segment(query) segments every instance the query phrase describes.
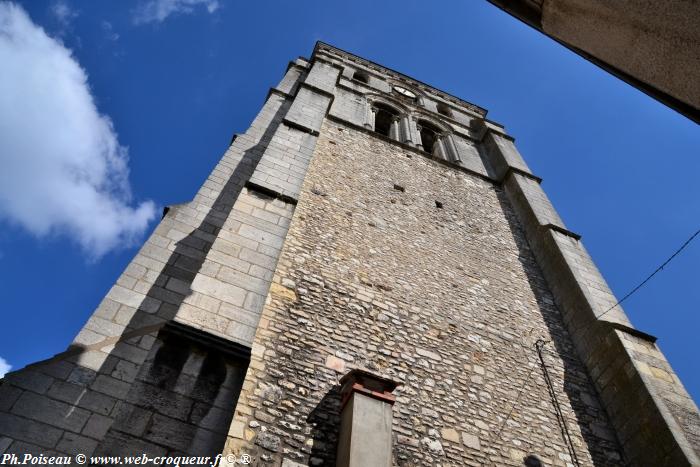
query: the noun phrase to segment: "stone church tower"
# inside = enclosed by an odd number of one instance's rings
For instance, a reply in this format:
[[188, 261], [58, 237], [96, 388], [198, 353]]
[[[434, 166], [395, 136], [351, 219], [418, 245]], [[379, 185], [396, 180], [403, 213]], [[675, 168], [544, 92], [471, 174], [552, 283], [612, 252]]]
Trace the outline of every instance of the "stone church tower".
[[492, 466], [699, 466], [700, 422], [698, 410], [649, 334], [634, 329], [620, 306], [606, 313], [617, 302], [575, 233], [565, 226], [502, 126], [487, 119], [485, 110], [399, 73], [320, 42], [310, 58], [292, 61], [279, 85], [271, 89], [260, 112], [246, 132], [238, 135], [191, 202], [169, 207], [158, 226], [65, 352], [7, 375], [0, 386], [0, 454], [163, 456], [250, 456], [253, 465], [382, 467], [391, 465]]

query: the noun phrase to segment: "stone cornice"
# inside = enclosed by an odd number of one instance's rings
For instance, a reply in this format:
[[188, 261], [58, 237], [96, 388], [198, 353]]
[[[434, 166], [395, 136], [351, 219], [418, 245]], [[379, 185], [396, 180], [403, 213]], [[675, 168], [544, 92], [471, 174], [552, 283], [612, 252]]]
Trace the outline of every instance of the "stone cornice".
[[331, 92], [325, 90], [313, 85], [306, 82], [300, 82], [298, 87], [303, 87], [317, 93], [322, 95], [331, 99], [331, 104], [334, 99], [335, 99], [335, 95]]
[[312, 63], [315, 61], [321, 62], [326, 64], [339, 70], [342, 75], [343, 67], [332, 61], [320, 56], [318, 56], [314, 54], [313, 56]]
[[443, 91], [436, 89], [431, 86], [416, 79], [351, 53], [321, 41], [317, 41], [312, 56], [316, 58], [320, 52], [327, 51], [332, 51], [343, 55], [349, 59], [370, 65], [376, 69], [380, 70], [387, 76], [397, 79], [409, 80], [422, 91], [426, 91], [434, 95], [471, 111], [484, 118], [487, 114], [487, 110]]
[[504, 183], [509, 176], [516, 174], [529, 178], [535, 181], [540, 185], [543, 179], [531, 173], [518, 168], [510, 166], [505, 173], [505, 174], [500, 182]]

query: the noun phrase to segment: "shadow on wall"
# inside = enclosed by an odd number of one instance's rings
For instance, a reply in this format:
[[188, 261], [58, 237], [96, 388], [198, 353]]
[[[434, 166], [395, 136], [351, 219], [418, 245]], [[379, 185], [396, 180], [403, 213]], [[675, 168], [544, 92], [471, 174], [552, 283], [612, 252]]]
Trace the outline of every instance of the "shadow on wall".
[[[177, 333], [167, 330], [187, 296], [192, 293], [191, 286], [247, 181], [255, 170], [289, 106], [286, 101], [277, 110], [258, 143], [244, 152], [241, 159], [202, 221], [189, 235], [177, 242], [162, 271], [156, 278], [120, 335], [86, 346], [72, 345], [64, 352], [47, 361], [37, 363], [8, 375], [0, 387], [0, 399], [20, 393], [14, 406], [0, 407], [14, 415], [0, 414], [0, 434], [16, 440], [6, 452], [46, 454], [54, 449], [69, 454], [94, 452], [98, 453], [201, 454], [214, 456], [222, 451], [248, 360], [249, 349], [239, 348], [234, 356], [203, 345], [201, 330], [198, 335]], [[63, 433], [54, 427], [74, 433], [81, 432], [89, 417], [91, 422], [98, 416], [82, 446], [57, 443]], [[91, 352], [109, 349], [109, 354], [97, 371], [72, 363], [82, 359], [89, 360]], [[57, 433], [55, 439], [27, 438], [23, 424], [35, 424]], [[42, 379], [50, 379], [45, 388], [34, 387], [36, 383], [27, 383], [37, 372]], [[34, 415], [43, 406], [54, 409], [51, 413]], [[112, 301], [114, 314], [126, 307]], [[61, 386], [60, 391], [52, 392], [53, 386]], [[15, 413], [32, 420], [16, 417]], [[24, 408], [31, 405], [39, 409]]]
[[[234, 361], [224, 362], [220, 356], [209, 353], [202, 359], [186, 355], [182, 348], [186, 344], [166, 335], [161, 349], [148, 348], [153, 362], [142, 363], [137, 380], [131, 387], [127, 399], [129, 408], [116, 419], [109, 432], [98, 448], [97, 453], [133, 452], [136, 445], [144, 452], [153, 444], [159, 453], [164, 447], [168, 453], [183, 453], [215, 456], [223, 450], [225, 440], [248, 362]], [[198, 227], [178, 242], [166, 265], [146, 295], [144, 302], [130, 322], [129, 328], [138, 328], [149, 324], [147, 302], [152, 299], [161, 303], [156, 316], [166, 323], [173, 320], [186, 297], [192, 293], [191, 286], [214, 242], [229, 216], [246, 182], [253, 174], [289, 105], [285, 103], [277, 110], [258, 143], [244, 152], [240, 161]], [[194, 385], [180, 384], [181, 391], [169, 390], [169, 385], [182, 375], [186, 379], [198, 364], [199, 372]], [[228, 399], [220, 402], [215, 414], [211, 412], [218, 394], [224, 388]], [[134, 424], [126, 420], [148, 418], [135, 431]], [[163, 387], [156, 389], [152, 384], [154, 378]], [[195, 345], [195, 353], [207, 351]], [[199, 396], [209, 396], [210, 401], [203, 401]], [[228, 381], [228, 387], [222, 387], [223, 381]]]
[[317, 406], [311, 411], [306, 420], [308, 425], [313, 426], [311, 436], [313, 439], [313, 445], [310, 456], [310, 465], [317, 466], [326, 466], [331, 467], [336, 465], [337, 449], [341, 419], [340, 414], [341, 398], [340, 391], [341, 387], [338, 385], [332, 388], [321, 400]]
[[[559, 429], [557, 443], [567, 449], [572, 462], [576, 459], [585, 464], [589, 452], [594, 466], [611, 466], [624, 465], [620, 447], [606, 414], [599, 402], [597, 393], [584, 365], [581, 361], [570, 337], [562, 316], [558, 309], [542, 272], [526, 239], [524, 231], [503, 189], [497, 189], [498, 199], [519, 251], [518, 256], [548, 330], [548, 336], [537, 336], [548, 342], [544, 358], [545, 363], [554, 355], [562, 361], [564, 372], [563, 387], [567, 397], [558, 397], [566, 420], [562, 420], [555, 414], [554, 401], [546, 386], [542, 368], [535, 345], [526, 345], [532, 349], [527, 359], [537, 364], [541, 382], [541, 392], [535, 397], [546, 397], [551, 403], [551, 418], [556, 419], [557, 424], [550, 427]], [[562, 423], [566, 423], [570, 431], [572, 422], [577, 423], [584, 443], [571, 446], [566, 440], [566, 431]], [[523, 460], [526, 466], [539, 466], [543, 464], [537, 456], [529, 455]], [[532, 389], [536, 388], [536, 383], [531, 380], [528, 387]], [[537, 450], [540, 446], [530, 446], [530, 450]], [[504, 401], [508, 407], [515, 401]], [[506, 425], [503, 435], [506, 435], [508, 430]], [[553, 431], [549, 436], [556, 436]], [[558, 387], [556, 380], [553, 384]]]
[[133, 455], [134, 446], [142, 447], [144, 453], [153, 456], [174, 453], [185, 453], [191, 455], [210, 456], [219, 452], [224, 444], [247, 368], [248, 359], [223, 352], [211, 345], [201, 345], [166, 327], [159, 335], [147, 359], [142, 365], [125, 402], [119, 403], [113, 424], [99, 448], [97, 454], [126, 456]]

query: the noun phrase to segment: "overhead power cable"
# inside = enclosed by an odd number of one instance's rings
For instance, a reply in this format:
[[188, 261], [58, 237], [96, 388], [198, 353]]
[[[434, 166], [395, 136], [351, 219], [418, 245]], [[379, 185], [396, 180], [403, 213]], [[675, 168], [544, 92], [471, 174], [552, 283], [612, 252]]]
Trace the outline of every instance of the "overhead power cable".
[[[543, 352], [545, 348], [546, 341], [539, 338], [535, 345], [541, 364], [550, 395], [555, 408], [556, 413], [562, 429], [562, 433], [563, 437], [573, 461], [580, 466], [574, 444], [571, 438], [565, 418], [562, 411], [546, 365], [543, 358]], [[599, 319], [617, 307], [624, 301], [635, 293], [640, 289], [659, 272], [660, 272], [694, 240], [700, 233], [700, 229], [698, 229], [665, 261], [648, 276], [621, 299], [596, 318]], [[489, 441], [500, 437], [507, 423], [510, 419], [513, 413], [532, 377], [534, 368], [534, 365], [528, 374], [517, 395], [509, 411], [494, 436], [494, 431], [489, 437]]]
[[635, 287], [622, 298], [596, 318], [599, 319], [617, 307], [624, 301], [631, 296], [641, 288], [667, 265], [691, 243], [700, 233], [700, 228], [695, 233], [688, 238], [672, 255], [645, 279]]

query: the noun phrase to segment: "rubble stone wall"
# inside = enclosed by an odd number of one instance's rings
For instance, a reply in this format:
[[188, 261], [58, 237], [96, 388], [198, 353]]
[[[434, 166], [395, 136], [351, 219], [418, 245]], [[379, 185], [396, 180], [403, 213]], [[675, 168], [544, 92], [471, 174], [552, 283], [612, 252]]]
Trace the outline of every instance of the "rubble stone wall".
[[[620, 465], [619, 447], [584, 367], [579, 360], [552, 297], [503, 190], [489, 181], [455, 170], [356, 129], [326, 119], [310, 165], [253, 344], [252, 357], [230, 433], [227, 452], [248, 452], [259, 460], [284, 465], [334, 465], [339, 417], [338, 378], [353, 367], [363, 367], [403, 383], [395, 392], [393, 460], [395, 465], [521, 465], [533, 455], [546, 465], [573, 465], [574, 455], [582, 465]], [[573, 443], [574, 453], [567, 447], [534, 345], [537, 339], [545, 339], [544, 358]]]

